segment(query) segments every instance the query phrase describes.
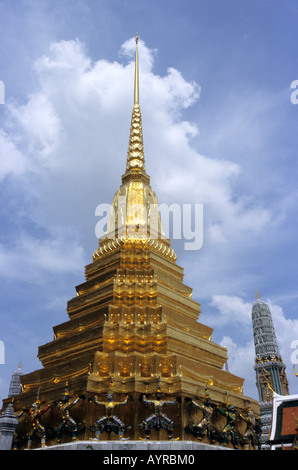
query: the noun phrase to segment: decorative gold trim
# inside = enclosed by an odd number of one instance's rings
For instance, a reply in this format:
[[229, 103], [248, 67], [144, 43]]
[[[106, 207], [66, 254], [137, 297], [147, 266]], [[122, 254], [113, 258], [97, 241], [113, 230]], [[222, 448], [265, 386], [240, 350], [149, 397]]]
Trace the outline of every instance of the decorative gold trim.
[[74, 372], [60, 376], [56, 375], [56, 374], [51, 377], [50, 379], [44, 380], [45, 381], [40, 380], [37, 382], [22, 385], [22, 392], [27, 392], [37, 387], [38, 386], [40, 387], [46, 384], [50, 384], [51, 382], [56, 384], [62, 381], [67, 381], [78, 377], [90, 371], [90, 364], [87, 365], [89, 366], [86, 366], [82, 369], [76, 372]]

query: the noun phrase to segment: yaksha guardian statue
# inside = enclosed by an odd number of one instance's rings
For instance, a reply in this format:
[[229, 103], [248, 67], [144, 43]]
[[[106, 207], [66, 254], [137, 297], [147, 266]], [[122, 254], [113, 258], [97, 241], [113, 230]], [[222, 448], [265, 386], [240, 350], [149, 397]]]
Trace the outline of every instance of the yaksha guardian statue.
[[188, 431], [195, 435], [197, 440], [200, 441], [203, 437], [206, 434], [211, 443], [214, 443], [214, 439], [215, 431], [212, 421], [213, 415], [217, 405], [212, 404], [211, 400], [209, 396], [208, 388], [206, 386], [205, 391], [205, 400], [203, 405], [193, 400], [189, 399], [195, 407], [202, 411], [203, 415], [201, 420], [198, 424], [194, 424], [187, 426], [186, 431]]
[[259, 420], [259, 416], [254, 416], [254, 414], [250, 407], [249, 407], [247, 411], [247, 415], [243, 415], [242, 413], [239, 413], [240, 418], [247, 423], [247, 427], [244, 434], [243, 438], [245, 446], [248, 450], [250, 443], [254, 450], [260, 450], [260, 439], [262, 431]]
[[27, 448], [31, 448], [31, 444], [32, 440], [36, 434], [40, 436], [41, 440], [41, 445], [42, 447], [46, 445], [46, 431], [44, 426], [40, 423], [40, 419], [42, 415], [46, 413], [50, 407], [48, 404], [44, 409], [41, 409], [40, 392], [40, 387], [37, 393], [37, 397], [35, 402], [31, 406], [30, 410], [23, 410], [19, 413], [18, 418], [22, 416], [24, 412], [28, 412], [30, 417], [32, 421], [32, 426], [30, 432], [28, 433], [28, 437]]
[[99, 406], [104, 404], [106, 411], [106, 415], [103, 416], [93, 424], [90, 428], [96, 435], [95, 441], [99, 439], [101, 433], [105, 431], [109, 434], [113, 432], [119, 435], [119, 440], [125, 439], [124, 434], [126, 430], [130, 429], [130, 425], [125, 425], [114, 413], [114, 408], [117, 406], [125, 405], [130, 397], [127, 396], [124, 401], [120, 402], [114, 401], [114, 395], [112, 391], [107, 392], [107, 401], [98, 401], [96, 397], [91, 397], [88, 401], [93, 401]]
[[154, 406], [154, 413], [149, 416], [146, 420], [139, 424], [139, 427], [144, 428], [146, 435], [146, 439], [150, 439], [150, 435], [151, 429], [155, 428], [158, 432], [162, 428], [168, 432], [168, 438], [172, 440], [172, 435], [175, 424], [166, 414], [162, 412], [162, 408], [166, 405], [174, 405], [176, 402], [176, 397], [174, 400], [166, 401], [161, 399], [162, 395], [161, 392], [160, 385], [159, 383], [156, 395], [156, 399], [152, 400], [148, 400], [145, 395], [143, 397], [143, 401], [146, 405], [150, 405]]
[[[56, 428], [57, 442], [59, 445], [61, 442], [62, 434], [66, 431], [70, 432], [72, 436], [72, 441], [76, 441], [77, 430], [78, 430], [76, 421], [72, 418], [70, 414], [70, 410], [76, 405], [79, 400], [85, 398], [84, 396], [74, 396], [70, 397], [68, 390], [68, 384], [66, 383], [65, 391], [61, 398], [61, 400], [57, 403], [55, 403], [61, 414], [61, 418]], [[75, 397], [74, 401], [70, 400]]]
[[227, 421], [221, 433], [221, 441], [225, 448], [230, 440], [234, 447], [234, 448], [238, 448], [239, 444], [239, 436], [236, 431], [235, 427], [236, 419], [237, 417], [235, 412], [234, 407], [231, 403], [227, 403], [225, 411], [219, 407], [217, 407], [217, 409], [221, 415], [225, 416]]

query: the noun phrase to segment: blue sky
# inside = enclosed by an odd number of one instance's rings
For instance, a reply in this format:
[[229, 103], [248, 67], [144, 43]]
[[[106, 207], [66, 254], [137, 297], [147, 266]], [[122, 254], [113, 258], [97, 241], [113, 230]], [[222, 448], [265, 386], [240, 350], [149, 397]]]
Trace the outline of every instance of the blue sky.
[[5, 364], [0, 364], [0, 398], [7, 396], [10, 377], [21, 359], [26, 374], [42, 366], [37, 358], [38, 346], [52, 340], [52, 327], [67, 320], [66, 301], [75, 296], [74, 286], [84, 282], [84, 265], [89, 263], [97, 246], [95, 208], [100, 203], [110, 203], [124, 173], [133, 98], [134, 35], [138, 31], [140, 39], [140, 94], [147, 170], [160, 203], [204, 203], [204, 245], [199, 251], [184, 251], [182, 241], [174, 240], [172, 245], [185, 272], [185, 283], [193, 287], [193, 297], [201, 303], [200, 321], [214, 328], [213, 340], [228, 347], [230, 371], [245, 378], [245, 394], [256, 398], [253, 339], [250, 315], [257, 287], [271, 308], [280, 347], [287, 369], [291, 393], [298, 392], [291, 362], [291, 342], [298, 339], [297, 286], [298, 193], [297, 189], [298, 107], [291, 102], [291, 82], [298, 80], [297, 25], [298, 6], [296, 1], [170, 0], [35, 0], [2, 0], [0, 24], [0, 79], [5, 83], [5, 103], [0, 106], [0, 227], [0, 278], [0, 339], [5, 345]]

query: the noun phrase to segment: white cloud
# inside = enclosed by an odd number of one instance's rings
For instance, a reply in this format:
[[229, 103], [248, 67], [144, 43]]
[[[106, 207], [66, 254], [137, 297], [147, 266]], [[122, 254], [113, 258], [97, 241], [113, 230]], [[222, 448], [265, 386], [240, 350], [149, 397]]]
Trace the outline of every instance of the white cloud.
[[21, 144], [24, 151], [31, 156], [32, 162], [31, 167], [34, 161], [38, 165], [53, 164], [53, 155], [59, 136], [59, 120], [56, 114], [53, 106], [46, 95], [42, 93], [37, 93], [30, 97], [26, 105], [19, 106], [15, 105], [9, 105], [11, 116], [15, 123], [19, 126], [20, 132], [19, 136], [21, 140], [18, 145]]
[[38, 76], [42, 78], [43, 86], [48, 84], [47, 79], [51, 80], [51, 76], [45, 73], [46, 70], [54, 70], [56, 74], [60, 71], [62, 78], [65, 76], [65, 71], [75, 72], [74, 78], [78, 77], [88, 69], [90, 68], [90, 58], [86, 56], [84, 45], [82, 42], [77, 39], [75, 40], [62, 40], [58, 42], [53, 42], [50, 46], [49, 55], [45, 55], [37, 60], [34, 65], [34, 69], [38, 71]]
[[14, 142], [12, 137], [0, 129], [0, 159], [1, 163], [0, 168], [0, 181], [8, 176], [19, 177], [24, 174], [26, 170], [27, 162], [24, 156], [19, 150]]
[[[139, 55], [141, 58], [140, 64], [139, 64], [141, 72], [151, 72], [154, 62], [154, 58], [157, 53], [157, 49], [150, 49], [146, 47], [144, 41], [141, 39], [139, 39], [138, 44]], [[120, 50], [120, 54], [126, 58], [131, 58], [129, 59], [134, 60], [136, 47], [135, 38], [131, 38], [124, 42], [121, 46]]]
[[218, 319], [221, 324], [226, 324], [228, 325], [232, 323], [245, 324], [251, 323], [251, 318], [252, 304], [248, 302], [244, 302], [241, 298], [236, 296], [220, 295], [213, 295], [210, 305], [216, 308], [219, 312]]
[[244, 384], [244, 393], [245, 395], [258, 400], [257, 389], [255, 385], [256, 377], [255, 379], [254, 362], [254, 357], [255, 357], [253, 340], [247, 342], [243, 344], [236, 343], [232, 338], [228, 336], [224, 336], [222, 340], [220, 341], [220, 345], [227, 348], [228, 356], [228, 368], [230, 372], [236, 375], [245, 379]]
[[44, 280], [44, 276], [49, 274], [72, 273], [82, 269], [84, 261], [83, 250], [76, 240], [64, 233], [45, 239], [37, 239], [22, 233], [15, 242], [10, 247], [0, 243], [0, 276], [2, 276], [7, 280], [22, 280], [28, 282], [40, 282]]

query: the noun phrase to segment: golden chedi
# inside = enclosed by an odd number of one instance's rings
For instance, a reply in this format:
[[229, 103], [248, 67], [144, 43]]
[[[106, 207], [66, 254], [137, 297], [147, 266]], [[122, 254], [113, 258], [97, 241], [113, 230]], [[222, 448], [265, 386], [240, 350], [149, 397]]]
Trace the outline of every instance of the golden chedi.
[[[227, 350], [212, 341], [212, 329], [199, 322], [200, 304], [192, 299], [192, 289], [183, 283], [183, 269], [176, 264], [176, 255], [162, 231], [157, 198], [150, 185], [150, 179], [145, 170], [141, 113], [139, 103], [138, 41], [136, 41], [134, 100], [126, 168], [121, 185], [114, 198], [106, 234], [100, 240], [91, 263], [85, 267], [85, 282], [75, 288], [77, 295], [66, 304], [69, 320], [53, 328], [54, 340], [39, 347], [38, 355], [43, 367], [21, 377], [22, 392], [14, 397], [14, 409], [19, 418], [15, 441], [16, 448], [27, 448], [29, 436], [31, 447], [40, 447], [41, 439], [36, 429], [41, 424], [46, 445], [78, 439], [143, 439], [166, 440], [170, 439], [191, 440], [199, 439], [204, 442], [242, 448], [251, 448], [253, 444], [243, 441], [248, 423], [239, 415], [248, 416], [249, 409], [255, 416], [258, 412], [258, 403], [243, 395], [243, 379], [223, 369], [227, 359]], [[38, 409], [29, 413], [38, 396]], [[232, 430], [239, 438], [233, 440]]]

